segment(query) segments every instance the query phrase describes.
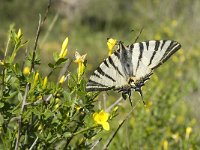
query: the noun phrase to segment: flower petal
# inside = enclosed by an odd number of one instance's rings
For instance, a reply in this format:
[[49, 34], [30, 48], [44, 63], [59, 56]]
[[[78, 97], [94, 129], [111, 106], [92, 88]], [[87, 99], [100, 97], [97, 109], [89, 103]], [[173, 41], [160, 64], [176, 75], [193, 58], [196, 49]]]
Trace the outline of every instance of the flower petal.
[[99, 112], [99, 115], [101, 119], [101, 122], [106, 122], [108, 119], [109, 114], [105, 112], [103, 110]]
[[99, 114], [95, 112], [93, 115], [93, 118], [96, 123], [100, 122], [99, 121], [98, 117], [99, 119], [98, 115]]
[[103, 129], [107, 131], [111, 130], [110, 129], [110, 126], [108, 122], [104, 122], [102, 125]]

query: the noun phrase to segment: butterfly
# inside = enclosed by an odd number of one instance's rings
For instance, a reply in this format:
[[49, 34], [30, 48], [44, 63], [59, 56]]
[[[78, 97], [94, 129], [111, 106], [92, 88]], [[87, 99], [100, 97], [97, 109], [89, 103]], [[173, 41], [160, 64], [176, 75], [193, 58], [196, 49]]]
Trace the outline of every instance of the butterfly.
[[111, 55], [103, 61], [90, 77], [88, 82], [86, 86], [86, 91], [90, 92], [91, 91], [103, 91], [112, 90], [122, 92], [122, 96], [125, 100], [128, 95], [131, 105], [132, 103], [130, 99], [132, 89], [140, 94], [143, 100], [141, 87], [145, 85], [145, 83], [150, 77], [153, 73], [154, 69], [155, 69], [161, 65], [171, 57], [175, 52], [181, 48], [181, 46], [178, 42], [170, 40], [149, 40], [151, 41], [139, 42], [125, 46], [121, 40], [118, 44], [118, 49]]

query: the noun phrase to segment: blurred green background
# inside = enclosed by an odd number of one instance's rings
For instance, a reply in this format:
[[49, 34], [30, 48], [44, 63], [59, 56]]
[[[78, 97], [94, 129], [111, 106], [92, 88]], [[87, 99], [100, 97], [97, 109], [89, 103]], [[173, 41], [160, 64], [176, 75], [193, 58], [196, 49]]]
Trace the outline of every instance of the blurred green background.
[[[86, 79], [105, 57], [107, 57], [108, 52], [106, 42], [108, 37], [115, 38], [129, 44], [133, 42], [142, 28], [144, 29], [138, 41], [142, 41], [154, 39], [169, 39], [178, 41], [182, 45], [182, 49], [178, 52], [165, 64], [156, 70], [152, 78], [143, 89], [144, 94], [144, 98], [149, 108], [145, 108], [142, 102], [138, 104], [130, 118], [120, 130], [111, 145], [112, 149], [200, 149], [200, 75], [200, 1], [198, 0], [167, 0], [163, 1], [159, 0], [114, 0], [52, 0], [52, 4], [49, 15], [43, 27], [39, 42], [39, 51], [42, 63], [39, 69], [44, 75], [48, 73], [49, 69], [48, 64], [53, 58], [53, 53], [60, 50], [62, 42], [67, 35], [69, 38], [69, 48], [68, 55], [73, 59], [75, 50], [77, 50], [82, 54], [87, 53], [87, 60], [88, 64], [86, 72]], [[16, 29], [21, 28], [24, 35], [24, 39], [29, 39], [27, 50], [32, 51], [38, 23], [39, 14], [44, 15], [48, 1], [33, 0], [0, 0], [0, 59], [2, 59], [6, 44], [9, 27], [13, 23]], [[119, 115], [111, 123], [111, 131], [103, 133], [103, 140], [98, 144], [100, 149], [104, 145], [111, 134], [117, 128], [119, 123], [124, 119], [125, 114], [129, 112], [131, 108], [129, 102], [120, 102], [119, 111]], [[106, 108], [115, 101], [120, 95], [109, 91], [108, 94], [102, 94], [98, 97], [100, 106], [105, 105]], [[136, 104], [140, 99], [137, 93], [133, 93], [133, 100]], [[191, 128], [192, 132], [188, 136], [186, 130]], [[70, 69], [75, 71], [76, 67], [73, 63]], [[106, 95], [107, 103], [103, 104], [104, 95]], [[19, 59], [24, 58], [24, 53], [20, 53]]]

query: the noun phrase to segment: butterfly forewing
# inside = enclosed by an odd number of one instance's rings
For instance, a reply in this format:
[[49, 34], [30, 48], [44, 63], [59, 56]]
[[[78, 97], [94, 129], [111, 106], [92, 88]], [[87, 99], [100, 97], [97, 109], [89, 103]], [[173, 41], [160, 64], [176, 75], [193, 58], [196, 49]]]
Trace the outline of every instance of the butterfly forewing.
[[91, 76], [87, 84], [86, 89], [88, 91], [104, 91], [112, 89], [118, 87], [122, 86], [127, 83], [126, 82], [125, 74], [122, 68], [122, 65], [120, 61], [120, 52], [119, 50], [115, 52], [101, 63], [100, 65], [94, 72]]
[[101, 63], [100, 65], [94, 72], [91, 76], [87, 84], [86, 89], [88, 91], [101, 91], [113, 89], [118, 89], [128, 84], [129, 77], [134, 77], [135, 80], [145, 79], [151, 74], [152, 70], [156, 68], [166, 61], [170, 56], [178, 50], [182, 46], [178, 42], [169, 40], [152, 40], [150, 41], [136, 43], [126, 46], [123, 45], [121, 41], [119, 44], [119, 49]]

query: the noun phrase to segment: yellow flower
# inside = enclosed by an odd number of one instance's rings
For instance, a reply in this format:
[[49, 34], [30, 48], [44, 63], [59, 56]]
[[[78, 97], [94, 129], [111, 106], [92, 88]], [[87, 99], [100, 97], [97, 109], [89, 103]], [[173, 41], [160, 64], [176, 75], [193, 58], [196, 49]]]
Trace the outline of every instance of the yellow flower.
[[55, 110], [59, 108], [61, 100], [62, 99], [56, 98], [55, 100], [55, 104], [54, 108]]
[[2, 65], [4, 65], [4, 61], [2, 60], [0, 60], [0, 65], [4, 66]]
[[54, 107], [54, 109], [58, 109], [60, 105], [61, 104], [56, 104]]
[[64, 74], [60, 79], [59, 82], [60, 84], [64, 83], [65, 79], [65, 78]]
[[61, 50], [59, 56], [59, 58], [64, 58], [67, 54], [67, 50], [68, 52], [67, 48], [68, 42], [68, 37], [65, 37], [67, 38], [63, 41]]
[[23, 70], [23, 74], [26, 75], [28, 75], [30, 72], [30, 68], [29, 67], [25, 67]]
[[102, 125], [103, 129], [108, 131], [109, 129], [110, 131], [110, 127], [108, 121], [109, 114], [105, 112], [102, 110], [98, 113], [97, 112], [93, 114], [93, 118], [96, 123]]
[[19, 29], [17, 34], [17, 38], [20, 39], [22, 35], [22, 33], [21, 29]]
[[42, 88], [45, 89], [47, 85], [48, 79], [48, 77], [46, 76], [43, 81], [43, 85]]
[[170, 37], [173, 36], [173, 33], [169, 27], [165, 27], [164, 26], [163, 31], [166, 35]]
[[75, 108], [78, 112], [81, 108], [81, 106], [77, 105], [75, 105]]
[[118, 106], [115, 106], [113, 110], [115, 112], [118, 110]]
[[38, 97], [37, 95], [37, 100], [42, 100], [42, 96], [40, 94]]
[[145, 107], [148, 109], [152, 107], [153, 103], [152, 101], [148, 100], [146, 103]]
[[188, 139], [189, 139], [189, 137], [192, 131], [192, 128], [191, 127], [187, 127], [186, 129], [186, 133], [185, 138]]
[[176, 20], [172, 20], [171, 24], [173, 26], [171, 27], [176, 27], [177, 25], [178, 24]]
[[83, 63], [85, 60], [87, 54], [81, 56], [78, 52], [75, 52], [75, 61], [73, 62], [78, 63]]
[[83, 74], [85, 69], [84, 62], [87, 54], [81, 56], [78, 52], [75, 52], [75, 61], [74, 62], [78, 64], [78, 68], [77, 71], [78, 75], [78, 79], [79, 81], [82, 74]]
[[34, 85], [33, 83], [34, 87], [36, 85], [39, 78], [39, 74], [38, 71], [35, 75], [34, 80]]
[[175, 133], [174, 135], [173, 133], [171, 137], [176, 141], [174, 142], [178, 142], [180, 138], [179, 133]]
[[43, 126], [40, 124], [38, 128], [39, 131], [43, 129]]
[[110, 56], [112, 54], [114, 46], [116, 45], [117, 41], [116, 39], [109, 38], [107, 42], [108, 50], [108, 55]]
[[157, 40], [160, 40], [161, 39], [161, 35], [158, 33], [153, 37]]
[[168, 150], [168, 142], [169, 141], [165, 140], [163, 142], [163, 150]]

